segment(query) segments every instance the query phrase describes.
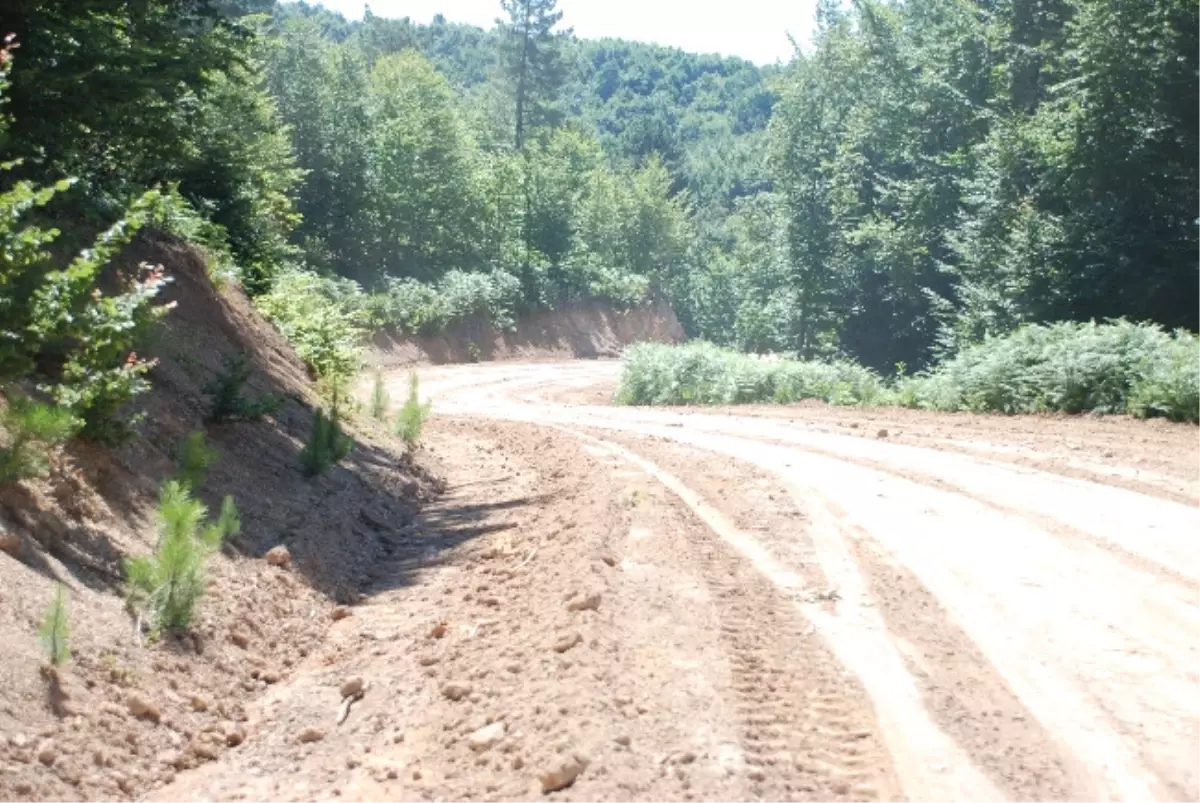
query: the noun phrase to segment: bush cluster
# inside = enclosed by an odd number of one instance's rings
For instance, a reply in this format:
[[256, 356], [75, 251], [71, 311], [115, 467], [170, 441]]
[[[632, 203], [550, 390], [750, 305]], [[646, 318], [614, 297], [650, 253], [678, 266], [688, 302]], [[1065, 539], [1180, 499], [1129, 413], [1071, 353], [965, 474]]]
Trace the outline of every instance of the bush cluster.
[[1060, 412], [1128, 413], [1140, 417], [1159, 416], [1182, 421], [1197, 421], [1200, 404], [1200, 342], [1195, 334], [1184, 332], [1168, 333], [1156, 325], [1114, 321], [1101, 324], [1064, 322], [1047, 325], [1026, 325], [1003, 337], [991, 338], [967, 347], [926, 374], [896, 382], [897, 403], [934, 410], [1017, 413]]
[[704, 343], [682, 345], [640, 344], [627, 349], [623, 357], [623, 371], [615, 399], [618, 404], [678, 405], [770, 402], [785, 403], [808, 399], [818, 399], [835, 404], [863, 404], [884, 403], [890, 394], [880, 377], [868, 369], [848, 361], [828, 362], [764, 359]]
[[255, 300], [260, 311], [278, 327], [317, 376], [340, 385], [357, 373], [362, 363], [362, 345], [369, 332], [384, 329], [403, 334], [433, 334], [456, 322], [471, 318], [484, 318], [501, 329], [514, 327], [521, 299], [520, 281], [501, 270], [477, 273], [452, 270], [432, 284], [410, 279], [387, 279], [381, 291], [366, 292], [354, 281], [297, 269], [279, 275], [272, 289]]
[[764, 402], [786, 403], [813, 398], [836, 404], [895, 405], [947, 411], [999, 412], [1008, 414], [1049, 412], [1126, 414], [1196, 422], [1200, 416], [1200, 339], [1188, 332], [1167, 333], [1155, 325], [1114, 321], [1105, 323], [1062, 323], [1024, 326], [1006, 337], [991, 338], [965, 349], [925, 373], [888, 382], [873, 371], [849, 361], [823, 362], [760, 358], [702, 343], [679, 346], [644, 344], [627, 349], [615, 402], [622, 404], [730, 404]]

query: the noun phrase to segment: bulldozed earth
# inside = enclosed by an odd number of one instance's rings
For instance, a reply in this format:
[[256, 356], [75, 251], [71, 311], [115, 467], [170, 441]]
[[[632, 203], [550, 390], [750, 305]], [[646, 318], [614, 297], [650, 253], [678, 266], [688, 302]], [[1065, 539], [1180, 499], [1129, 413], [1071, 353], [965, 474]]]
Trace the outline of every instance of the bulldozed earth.
[[[1200, 742], [1199, 455], [1196, 426], [1106, 418], [968, 416], [810, 405], [695, 410], [610, 407], [619, 365], [600, 359], [419, 367], [434, 414], [414, 455], [364, 413], [354, 417], [352, 456], [317, 480], [304, 480], [295, 460], [319, 399], [299, 360], [236, 290], [216, 291], [181, 246], [158, 242], [136, 257], [172, 264], [177, 308], [160, 343], [144, 437], [117, 453], [75, 449], [59, 456], [51, 479], [23, 484], [0, 498], [6, 540], [0, 563], [0, 799], [305, 800], [847, 800], [1196, 799]], [[211, 506], [232, 493], [243, 511], [243, 532], [214, 562], [208, 592], [188, 633], [139, 644], [121, 595], [120, 558], [152, 548], [154, 495], [184, 434], [204, 425], [204, 386], [230, 353], [252, 354], [255, 393], [280, 394], [286, 403], [268, 421], [206, 427], [220, 455], [203, 494]], [[45, 673], [35, 631], [57, 580], [69, 588], [74, 658], [63, 672]], [[408, 368], [386, 373], [393, 400], [404, 397]]]

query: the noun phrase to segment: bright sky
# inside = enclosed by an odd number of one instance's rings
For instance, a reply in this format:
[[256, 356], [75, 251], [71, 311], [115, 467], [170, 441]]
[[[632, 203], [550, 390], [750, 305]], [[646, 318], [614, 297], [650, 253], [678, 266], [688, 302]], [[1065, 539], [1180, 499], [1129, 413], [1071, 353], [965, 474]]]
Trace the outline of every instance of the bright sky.
[[[616, 37], [677, 47], [694, 52], [739, 56], [759, 64], [787, 61], [793, 53], [787, 33], [804, 43], [813, 25], [815, 0], [559, 0], [558, 8], [563, 12], [563, 25], [574, 28], [576, 35], [583, 38]], [[438, 12], [451, 21], [464, 22], [489, 28], [501, 13], [499, 0], [368, 0], [373, 14], [386, 17], [409, 17], [418, 22], [428, 22]], [[353, 19], [361, 18], [365, 0], [317, 0], [323, 5]]]

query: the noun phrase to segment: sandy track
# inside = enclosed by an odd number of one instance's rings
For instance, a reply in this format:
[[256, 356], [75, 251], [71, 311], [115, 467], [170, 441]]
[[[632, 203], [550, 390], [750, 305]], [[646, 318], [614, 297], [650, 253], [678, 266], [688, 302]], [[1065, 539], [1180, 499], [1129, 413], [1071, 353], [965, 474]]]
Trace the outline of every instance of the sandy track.
[[[450, 487], [414, 526], [390, 535], [391, 554], [351, 617], [335, 623], [327, 645], [253, 711], [245, 745], [160, 792], [160, 799], [539, 799], [543, 773], [575, 763], [579, 778], [549, 797], [568, 800], [1025, 800], [1179, 800], [1199, 797], [1200, 679], [1195, 430], [1124, 421], [1117, 425], [801, 408], [704, 411], [604, 407], [617, 375], [613, 362], [427, 368], [421, 383], [436, 412], [426, 440]], [[358, 674], [369, 687], [344, 724], [337, 725], [338, 684]], [[446, 697], [447, 682], [470, 686], [458, 700]], [[299, 731], [320, 727], [322, 739], [301, 744]], [[588, 593], [599, 594], [595, 610], [572, 603]], [[402, 398], [406, 376], [395, 374], [392, 396]]]
[[[1154, 494], [1155, 475], [1139, 493], [1120, 486], [1140, 469], [1113, 464], [1111, 448], [1084, 440], [1074, 461], [1054, 461], [1026, 439], [1018, 456], [1000, 439], [976, 440], [960, 451], [897, 443], [867, 427], [863, 437], [815, 431], [813, 426], [774, 417], [618, 408], [562, 403], [562, 399], [593, 399], [611, 389], [616, 369], [611, 363], [439, 369], [425, 373], [425, 387], [442, 412], [537, 423], [610, 447], [671, 490], [761, 575], [788, 595], [867, 690], [904, 792], [913, 797], [967, 798], [1040, 795], [1110, 799], [1191, 799], [1197, 797], [1200, 629], [1196, 582], [1200, 571], [1200, 516], [1195, 505], [1177, 501], [1196, 481], [1178, 472], [1170, 492]], [[914, 680], [933, 657], [894, 632], [919, 614], [960, 641], [940, 647], [943, 653], [964, 652], [987, 664], [977, 669], [998, 675], [1016, 705], [979, 714], [996, 718], [995, 728], [1022, 739], [1023, 723], [1035, 723], [1061, 756], [1054, 781], [1039, 789], [1022, 770], [970, 752], [979, 747], [936, 711], [972, 708], [952, 698], [972, 696], [976, 689], [945, 689], [971, 679], [972, 666], [963, 667], [961, 679], [941, 668], [937, 685], [916, 696]], [[773, 477], [804, 516], [803, 532], [746, 533], [719, 515], [712, 492], [701, 492], [709, 462], [726, 460], [752, 465]], [[881, 606], [888, 582], [867, 579], [863, 544], [900, 569], [938, 611], [922, 613], [896, 600]], [[798, 572], [797, 541], [810, 543], [827, 582], [841, 596], [829, 613], [802, 600], [816, 590]], [[674, 475], [647, 456], [682, 446], [699, 452]], [[1050, 456], [1069, 433], [1060, 440], [1044, 436]], [[1081, 481], [1080, 466], [1103, 466]], [[714, 494], [737, 495], [738, 486], [727, 486]]]

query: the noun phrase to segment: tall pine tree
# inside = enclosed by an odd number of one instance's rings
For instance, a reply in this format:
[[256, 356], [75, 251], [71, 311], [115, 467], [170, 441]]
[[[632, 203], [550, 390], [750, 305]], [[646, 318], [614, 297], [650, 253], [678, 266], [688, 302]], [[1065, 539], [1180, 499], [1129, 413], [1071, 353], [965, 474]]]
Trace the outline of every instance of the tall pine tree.
[[504, 34], [503, 68], [515, 91], [515, 144], [518, 150], [523, 150], [529, 129], [552, 125], [562, 117], [555, 104], [565, 76], [559, 45], [560, 40], [571, 33], [570, 29], [555, 31], [555, 26], [561, 21], [562, 13], [556, 10], [557, 0], [501, 0], [501, 6], [508, 16], [508, 21], [497, 20]]

